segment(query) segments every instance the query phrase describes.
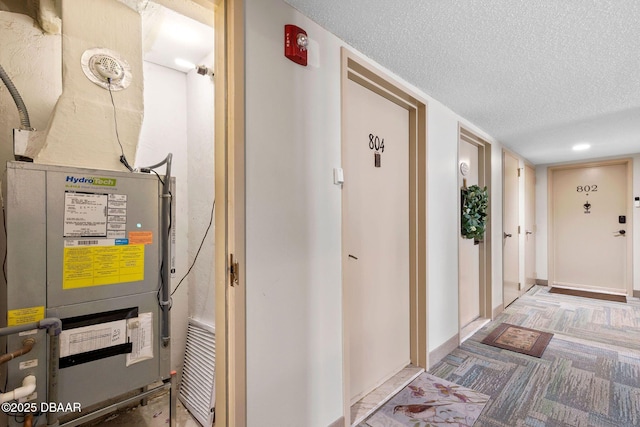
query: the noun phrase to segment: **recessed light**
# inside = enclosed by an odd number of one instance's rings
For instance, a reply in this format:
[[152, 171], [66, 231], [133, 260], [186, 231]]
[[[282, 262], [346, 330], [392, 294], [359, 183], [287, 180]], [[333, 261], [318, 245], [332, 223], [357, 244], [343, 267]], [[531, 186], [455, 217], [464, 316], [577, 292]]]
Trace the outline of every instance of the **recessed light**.
[[581, 151], [588, 150], [591, 146], [590, 144], [586, 143], [580, 143], [578, 144], [577, 144], [572, 147], [573, 151]]

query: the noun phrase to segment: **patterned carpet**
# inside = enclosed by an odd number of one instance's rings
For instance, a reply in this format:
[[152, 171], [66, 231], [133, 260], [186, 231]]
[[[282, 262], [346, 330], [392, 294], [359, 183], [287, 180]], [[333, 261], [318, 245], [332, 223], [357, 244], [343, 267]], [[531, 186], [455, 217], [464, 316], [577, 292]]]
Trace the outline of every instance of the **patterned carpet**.
[[[512, 304], [500, 315], [432, 368], [429, 373], [492, 397], [474, 427], [516, 427], [571, 426], [624, 427], [640, 426], [640, 300], [632, 297], [627, 304], [548, 293], [547, 287], [534, 287], [528, 293]], [[553, 333], [553, 338], [540, 359], [485, 345], [480, 343], [501, 321]]]

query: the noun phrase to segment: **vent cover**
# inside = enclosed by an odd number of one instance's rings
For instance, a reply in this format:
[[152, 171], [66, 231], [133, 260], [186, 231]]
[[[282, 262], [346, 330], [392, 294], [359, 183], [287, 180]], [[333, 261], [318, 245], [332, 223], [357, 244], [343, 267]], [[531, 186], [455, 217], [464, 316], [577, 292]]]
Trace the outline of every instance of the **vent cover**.
[[179, 392], [180, 400], [193, 416], [204, 426], [212, 426], [215, 416], [215, 328], [193, 319], [189, 319], [182, 377]]
[[128, 87], [131, 81], [131, 69], [128, 63], [117, 53], [108, 49], [102, 48], [93, 48], [84, 52], [81, 58], [81, 63], [83, 71], [88, 79], [97, 85], [113, 91], [117, 91], [122, 90]]

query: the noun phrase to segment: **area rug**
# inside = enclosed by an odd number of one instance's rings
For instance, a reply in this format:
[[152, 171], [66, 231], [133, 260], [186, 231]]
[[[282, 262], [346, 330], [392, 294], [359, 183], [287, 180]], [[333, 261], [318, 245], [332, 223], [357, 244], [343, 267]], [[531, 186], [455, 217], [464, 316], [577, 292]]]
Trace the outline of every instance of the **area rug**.
[[481, 342], [488, 345], [536, 357], [541, 357], [550, 340], [553, 336], [553, 334], [523, 327], [506, 323], [501, 323], [485, 338]]
[[442, 379], [427, 373], [422, 373], [367, 419], [358, 426], [361, 427], [438, 427], [442, 426], [453, 427], [469, 427], [473, 425], [488, 401], [489, 396]]
[[564, 288], [552, 287], [549, 291], [549, 293], [553, 293], [567, 295], [583, 297], [595, 299], [599, 299], [603, 300], [626, 303], [627, 300], [625, 295], [603, 293]]

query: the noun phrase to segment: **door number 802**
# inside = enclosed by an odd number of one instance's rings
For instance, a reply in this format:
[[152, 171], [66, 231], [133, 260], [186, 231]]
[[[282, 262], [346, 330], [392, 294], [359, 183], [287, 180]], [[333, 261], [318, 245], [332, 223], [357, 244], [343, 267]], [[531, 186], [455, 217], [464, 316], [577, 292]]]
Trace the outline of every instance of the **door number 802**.
[[576, 190], [578, 193], [585, 192], [597, 192], [598, 186], [594, 184], [594, 185], [579, 186], [575, 187], [578, 189]]

